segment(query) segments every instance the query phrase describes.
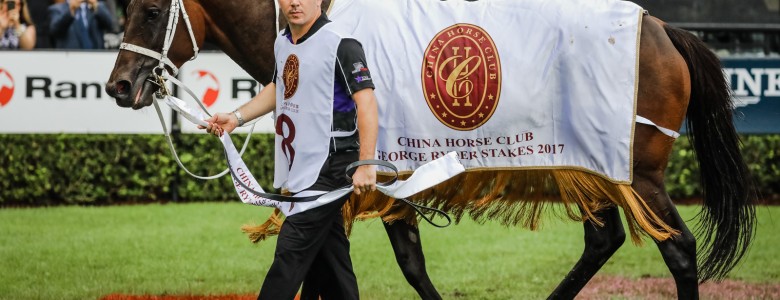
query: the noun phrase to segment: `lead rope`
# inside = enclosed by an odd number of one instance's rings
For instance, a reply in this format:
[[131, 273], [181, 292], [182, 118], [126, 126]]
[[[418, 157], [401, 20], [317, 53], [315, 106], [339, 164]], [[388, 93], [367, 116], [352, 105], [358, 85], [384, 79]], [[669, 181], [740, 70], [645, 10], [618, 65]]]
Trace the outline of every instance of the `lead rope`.
[[[168, 73], [163, 68], [162, 75], [157, 75], [158, 79], [156, 83], [160, 87], [158, 91], [155, 95], [156, 101], [152, 101], [163, 129], [170, 152], [175, 159], [178, 165], [189, 175], [195, 178], [203, 180], [210, 180], [220, 178], [228, 173], [230, 169], [226, 169], [216, 175], [204, 176], [195, 174], [185, 167], [180, 158], [176, 150], [161, 110], [158, 101], [165, 101], [171, 108], [179, 113], [192, 123], [203, 126], [208, 126], [201, 114], [195, 111], [187, 110], [186, 105], [182, 105], [183, 101], [170, 95], [169, 90], [165, 84], [165, 80], [169, 80], [180, 87], [196, 101], [205, 114], [210, 117], [211, 115], [198, 98], [195, 93], [174, 77], [170, 77]], [[246, 150], [257, 121], [261, 118], [258, 118], [253, 121], [243, 125], [246, 126], [251, 126], [240, 151], [238, 156], [243, 156]]]
[[[318, 200], [322, 198], [335, 199], [342, 197], [353, 190], [353, 185], [347, 185], [324, 194], [304, 197], [287, 196], [283, 195], [268, 193], [262, 190], [258, 191], [248, 185], [242, 180], [237, 180], [240, 176], [234, 172], [234, 166], [231, 165], [230, 156], [226, 148], [225, 154], [227, 163], [234, 182], [247, 192], [261, 198], [275, 201], [295, 203], [310, 202]], [[452, 222], [451, 217], [445, 212], [439, 209], [414, 203], [401, 197], [392, 199], [400, 200], [410, 206], [427, 222], [433, 226], [439, 228], [444, 228], [449, 226]], [[351, 174], [358, 167], [364, 165], [373, 165], [385, 167], [391, 170], [394, 174], [392, 179], [384, 182], [376, 182], [377, 190], [391, 197], [391, 187], [398, 179], [398, 170], [394, 165], [388, 162], [380, 160], [361, 160], [352, 163], [346, 167], [345, 174], [348, 180], [351, 181]], [[434, 222], [433, 219], [438, 213], [446, 220], [446, 224], [441, 225]], [[432, 211], [433, 215], [429, 218], [422, 210]], [[253, 179], [248, 182], [257, 182]]]
[[[463, 165], [458, 161], [454, 151], [417, 169], [406, 182], [397, 181], [397, 170], [395, 166], [387, 162], [378, 160], [365, 160], [356, 162], [347, 167], [346, 174], [348, 178], [352, 169], [365, 164], [372, 164], [387, 167], [395, 173], [394, 179], [377, 185], [378, 190], [392, 198], [400, 200], [411, 206], [428, 222], [434, 226], [440, 228], [449, 226], [452, 220], [444, 211], [410, 202], [406, 198], [465, 171]], [[230, 172], [238, 193], [244, 203], [265, 206], [274, 205], [267, 201], [290, 202], [307, 202], [324, 199], [336, 199], [352, 191], [353, 186], [349, 185], [321, 195], [306, 197], [289, 197], [280, 195], [265, 193], [246, 167], [241, 157], [248, 144], [248, 138], [239, 154], [232, 144], [229, 134], [225, 133], [220, 139], [224, 145], [228, 168], [226, 172]], [[188, 120], [198, 125], [207, 126], [202, 113], [187, 106], [185, 102], [169, 94], [167, 86], [163, 85], [155, 96], [164, 102]], [[189, 171], [180, 161], [165, 124], [159, 104], [155, 100], [154, 104], [166, 135], [169, 147], [177, 162], [189, 175], [201, 179], [213, 179], [221, 176], [225, 173], [209, 177], [198, 176]], [[181, 84], [178, 80], [160, 75], [157, 80], [163, 83], [168, 80], [182, 87], [186, 93], [195, 98], [194, 93]], [[440, 214], [448, 221], [443, 226], [432, 221], [436, 214]], [[430, 218], [424, 214], [422, 210], [433, 211], [434, 215]], [[244, 197], [246, 193], [253, 194], [255, 199]], [[238, 169], [242, 170], [240, 175], [235, 173]]]

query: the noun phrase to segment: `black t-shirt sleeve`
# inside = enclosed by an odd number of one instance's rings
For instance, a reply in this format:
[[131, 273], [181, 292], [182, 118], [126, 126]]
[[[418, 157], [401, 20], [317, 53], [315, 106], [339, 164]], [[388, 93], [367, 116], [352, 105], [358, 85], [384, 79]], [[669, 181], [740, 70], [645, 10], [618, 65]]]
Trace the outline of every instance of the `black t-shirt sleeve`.
[[366, 57], [361, 44], [357, 40], [349, 38], [341, 41], [337, 50], [337, 58], [336, 77], [337, 81], [345, 87], [347, 93], [351, 95], [363, 89], [368, 88], [374, 89], [375, 87], [366, 61]]
[[276, 64], [274, 64], [274, 69], [272, 79], [272, 83], [276, 84], [277, 72]]

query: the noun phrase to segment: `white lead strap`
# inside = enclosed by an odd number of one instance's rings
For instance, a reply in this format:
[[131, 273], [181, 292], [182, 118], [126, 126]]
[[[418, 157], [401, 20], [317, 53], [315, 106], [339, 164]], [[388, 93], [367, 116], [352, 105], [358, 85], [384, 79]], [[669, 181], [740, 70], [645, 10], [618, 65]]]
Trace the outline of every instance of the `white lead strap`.
[[[184, 101], [170, 95], [165, 95], [161, 100], [186, 119], [195, 124], [206, 127], [209, 124], [203, 120], [207, 118], [202, 112], [193, 109], [186, 105]], [[169, 149], [172, 155], [175, 159], [178, 165], [189, 175], [197, 179], [208, 180], [220, 178], [229, 172], [229, 168], [224, 170], [218, 174], [209, 176], [203, 176], [195, 174], [185, 167], [179, 158], [160, 108], [157, 101], [153, 101], [157, 113], [163, 129]], [[169, 76], [169, 80], [178, 85], [197, 101], [206, 115], [208, 112], [192, 91], [187, 88], [178, 81]], [[252, 125], [243, 145], [239, 156], [243, 155], [246, 150], [254, 128], [255, 121], [249, 124]], [[250, 125], [245, 123], [245, 126]]]
[[[427, 163], [415, 170], [407, 180], [398, 180], [388, 186], [377, 185], [377, 190], [391, 198], [404, 199], [447, 180], [465, 171], [465, 167], [459, 161], [455, 152], [451, 152], [446, 155]], [[243, 203], [253, 205], [279, 208], [281, 212], [288, 216], [290, 215], [289, 210], [284, 208], [285, 203], [257, 195], [261, 193], [266, 193], [249, 170], [236, 149], [228, 133], [224, 133], [220, 138], [226, 153], [229, 165], [232, 170], [231, 174], [237, 194]], [[329, 203], [345, 196], [353, 191], [353, 186], [342, 188], [322, 194], [316, 201], [322, 203]], [[301, 198], [312, 196], [311, 194], [300, 195]], [[244, 186], [253, 190], [247, 190]], [[293, 211], [296, 213], [301, 211]]]
[[[407, 180], [398, 180], [391, 184], [386, 186], [377, 185], [377, 190], [390, 197], [397, 199], [404, 199], [449, 179], [465, 171], [465, 167], [459, 161], [455, 152], [451, 152], [446, 155], [417, 168]], [[288, 216], [291, 212], [282, 208], [286, 203], [256, 195], [260, 193], [266, 193], [247, 167], [240, 154], [236, 149], [228, 133], [224, 133], [220, 138], [227, 157], [230, 171], [236, 192], [243, 203], [254, 205], [281, 208], [279, 209]], [[205, 126], [209, 125], [202, 119], [206, 117], [202, 113], [187, 106], [186, 102], [171, 96], [166, 96], [164, 102], [188, 120], [198, 125]], [[351, 186], [322, 194], [316, 201], [320, 203], [328, 203], [340, 198], [353, 191]], [[299, 197], [308, 197], [312, 194], [306, 194]], [[154, 106], [160, 111], [157, 102]], [[197, 178], [208, 179], [196, 176], [186, 171]], [[244, 185], [238, 184], [239, 180]], [[252, 190], [247, 190], [243, 185]], [[300, 212], [296, 209], [295, 213]]]

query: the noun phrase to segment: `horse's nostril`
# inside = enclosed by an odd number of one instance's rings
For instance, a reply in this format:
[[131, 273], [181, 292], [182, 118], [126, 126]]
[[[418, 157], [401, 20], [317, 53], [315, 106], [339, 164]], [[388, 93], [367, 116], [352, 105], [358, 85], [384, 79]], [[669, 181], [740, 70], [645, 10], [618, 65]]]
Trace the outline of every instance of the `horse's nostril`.
[[126, 80], [122, 80], [117, 83], [115, 89], [117, 95], [125, 95], [129, 93], [130, 89], [130, 82]]

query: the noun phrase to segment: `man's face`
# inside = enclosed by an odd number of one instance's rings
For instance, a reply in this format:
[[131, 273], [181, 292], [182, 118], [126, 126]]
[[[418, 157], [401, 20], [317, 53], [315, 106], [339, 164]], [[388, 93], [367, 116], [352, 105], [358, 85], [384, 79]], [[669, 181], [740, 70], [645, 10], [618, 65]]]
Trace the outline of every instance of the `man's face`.
[[288, 22], [289, 23], [294, 26], [302, 26], [314, 21], [321, 9], [320, 7], [322, 0], [280, 0], [279, 2], [282, 10]]

